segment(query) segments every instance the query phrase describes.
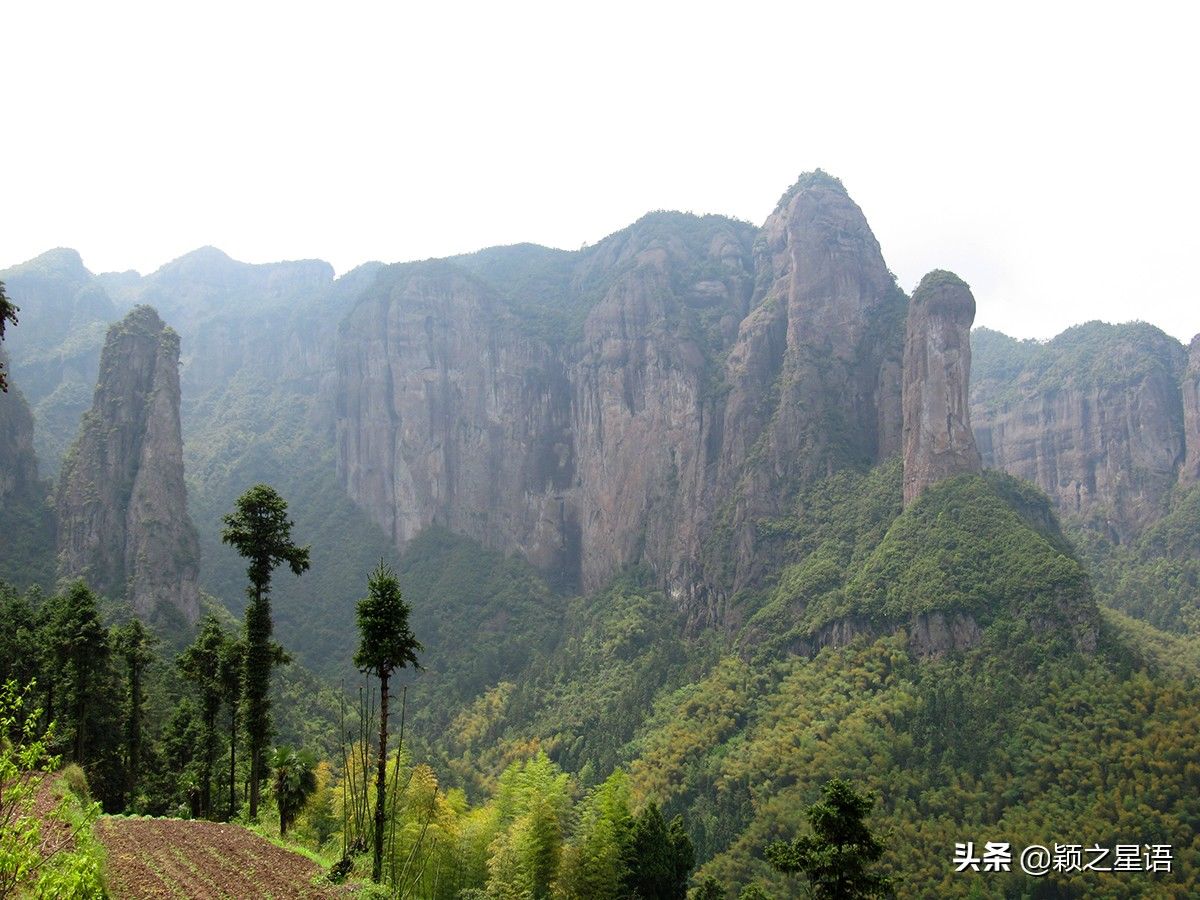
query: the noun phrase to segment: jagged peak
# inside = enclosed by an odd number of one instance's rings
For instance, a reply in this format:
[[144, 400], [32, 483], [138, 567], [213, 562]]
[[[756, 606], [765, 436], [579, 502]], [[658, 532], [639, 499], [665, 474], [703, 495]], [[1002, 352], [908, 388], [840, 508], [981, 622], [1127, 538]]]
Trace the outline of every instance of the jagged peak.
[[777, 213], [784, 209], [795, 196], [802, 191], [820, 188], [834, 190], [848, 197], [849, 195], [840, 179], [826, 172], [822, 169], [817, 169], [802, 173], [789, 189], [782, 195], [773, 212]]
[[139, 304], [131, 309], [121, 320], [113, 325], [111, 329], [120, 330], [136, 330], [156, 334], [160, 333], [167, 327], [156, 309], [148, 304]]

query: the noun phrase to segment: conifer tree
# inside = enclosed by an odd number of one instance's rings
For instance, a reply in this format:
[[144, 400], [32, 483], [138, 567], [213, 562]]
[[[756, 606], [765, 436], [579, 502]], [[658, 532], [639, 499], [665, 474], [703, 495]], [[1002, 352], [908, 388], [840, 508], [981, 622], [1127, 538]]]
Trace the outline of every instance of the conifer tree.
[[128, 708], [125, 733], [126, 741], [126, 803], [131, 804], [136, 794], [141, 771], [142, 745], [142, 727], [144, 700], [143, 679], [145, 668], [155, 659], [154, 646], [156, 639], [145, 628], [140, 619], [134, 618], [117, 630], [115, 644], [118, 652], [125, 662], [127, 670], [128, 694]]
[[684, 900], [687, 895], [687, 880], [695, 861], [693, 845], [685, 830], [682, 818], [677, 816], [669, 825], [665, 822], [657, 805], [651, 802], [635, 820], [629, 845], [626, 887], [627, 893], [634, 896], [667, 900]]
[[243, 689], [245, 708], [245, 726], [250, 757], [250, 818], [256, 819], [263, 777], [265, 749], [271, 733], [269, 691], [271, 670], [285, 659], [281, 650], [272, 640], [272, 625], [269, 597], [272, 572], [285, 563], [298, 576], [309, 568], [309, 547], [296, 547], [291, 538], [292, 521], [287, 518], [287, 504], [273, 488], [260, 483], [249, 489], [237, 499], [234, 512], [224, 516], [223, 542], [232, 546], [249, 562], [247, 595], [250, 601], [246, 609], [245, 630], [246, 644]]
[[222, 665], [230, 639], [215, 616], [208, 614], [202, 619], [196, 639], [177, 659], [178, 670], [196, 686], [199, 703], [201, 731], [200, 769], [200, 815], [210, 817], [212, 810], [212, 794], [211, 789], [218, 741], [217, 720], [223, 696]]
[[386, 767], [387, 755], [389, 680], [394, 671], [410, 666], [420, 668], [416, 654], [423, 649], [413, 634], [408, 622], [410, 609], [403, 599], [398, 580], [392, 570], [381, 561], [368, 580], [368, 596], [359, 601], [356, 612], [360, 643], [354, 657], [354, 664], [362, 672], [377, 676], [380, 682], [380, 723], [376, 781], [376, 798], [372, 881], [379, 883], [382, 877], [382, 860], [386, 799]]
[[243, 678], [245, 663], [245, 642], [240, 639], [231, 639], [225, 644], [220, 663], [220, 679], [222, 695], [229, 717], [229, 805], [227, 817], [232, 820], [236, 813], [236, 759], [239, 713], [242, 698]]
[[774, 869], [787, 874], [802, 874], [807, 878], [812, 896], [832, 900], [855, 900], [888, 895], [890, 879], [870, 869], [882, 856], [884, 847], [872, 834], [864, 821], [876, 802], [872, 797], [858, 793], [848, 781], [834, 778], [822, 787], [822, 799], [808, 808], [806, 815], [813, 832], [790, 841], [778, 841], [766, 846], [765, 857]]

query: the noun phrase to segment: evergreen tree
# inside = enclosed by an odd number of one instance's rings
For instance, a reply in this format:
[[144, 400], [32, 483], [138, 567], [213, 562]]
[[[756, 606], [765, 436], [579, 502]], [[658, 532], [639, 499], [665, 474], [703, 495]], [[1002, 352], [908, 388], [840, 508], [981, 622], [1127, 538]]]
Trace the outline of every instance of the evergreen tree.
[[220, 663], [220, 678], [222, 697], [229, 715], [229, 798], [228, 819], [235, 817], [237, 805], [236, 798], [236, 758], [238, 727], [238, 715], [241, 704], [245, 661], [245, 641], [231, 639], [225, 644]]
[[126, 805], [130, 804], [136, 795], [142, 769], [142, 728], [144, 708], [143, 676], [146, 668], [155, 658], [154, 647], [155, 639], [145, 628], [139, 619], [134, 618], [115, 632], [115, 646], [126, 664], [128, 689], [125, 739], [125, 763], [127, 779], [126, 788]]
[[285, 562], [297, 576], [309, 569], [309, 547], [296, 547], [291, 538], [292, 523], [287, 517], [287, 504], [272, 487], [260, 484], [246, 490], [235, 503], [235, 511], [223, 517], [222, 541], [234, 547], [238, 553], [249, 561], [247, 572], [250, 583], [246, 593], [250, 601], [246, 609], [245, 636], [246, 643], [244, 677], [245, 726], [250, 757], [250, 818], [256, 819], [263, 773], [264, 752], [271, 732], [269, 690], [272, 668], [281, 661], [281, 650], [273, 643], [269, 595], [272, 572]]
[[71, 760], [83, 766], [87, 761], [95, 718], [96, 705], [110, 652], [109, 636], [99, 617], [96, 596], [81, 579], [69, 586], [58, 607], [58, 613], [53, 624], [53, 637], [60, 655], [63, 692], [69, 725]]
[[0, 685], [11, 678], [19, 685], [27, 685], [32, 681], [41, 680], [41, 669], [39, 655], [35, 650], [38, 644], [38, 624], [36, 612], [31, 601], [32, 594], [22, 594], [8, 584], [0, 582]]
[[354, 664], [362, 672], [375, 675], [380, 680], [380, 723], [376, 783], [376, 801], [374, 835], [373, 882], [380, 883], [382, 876], [382, 860], [386, 803], [386, 764], [387, 758], [389, 679], [394, 671], [411, 666], [419, 669], [416, 653], [422, 649], [409, 627], [410, 609], [403, 599], [398, 580], [390, 568], [381, 561], [368, 580], [368, 596], [359, 601], [356, 612], [360, 643], [354, 657]]
[[201, 716], [194, 701], [189, 697], [184, 697], [177, 705], [163, 735], [162, 748], [168, 770], [172, 775], [173, 784], [168, 794], [174, 803], [182, 797], [186, 798], [188, 814], [195, 818], [200, 815], [200, 782], [197, 749], [203, 746], [203, 734], [200, 722]]
[[714, 876], [706, 876], [692, 893], [689, 900], [725, 900], [726, 892], [719, 881]]
[[738, 895], [738, 900], [771, 900], [770, 895], [757, 883], [753, 882], [744, 886]]
[[218, 742], [217, 720], [223, 695], [222, 666], [230, 639], [214, 615], [208, 614], [201, 621], [198, 633], [194, 641], [177, 659], [177, 665], [182, 674], [195, 685], [199, 701], [201, 738], [199, 785], [200, 797], [199, 801], [200, 815], [211, 816], [212, 808], [211, 789]]
[[54, 663], [44, 670], [53, 676], [48, 680], [49, 693], [59, 704], [57, 717], [68, 758], [84, 768], [93, 791], [107, 810], [119, 809], [127, 780], [121, 764], [121, 739], [120, 690], [112, 666], [112, 647], [109, 633], [99, 620], [98, 599], [83, 580], [79, 579], [67, 586], [66, 590], [48, 603], [42, 631], [42, 644]]
[[790, 841], [778, 841], [768, 845], [765, 852], [766, 860], [778, 871], [789, 874], [802, 873], [808, 880], [813, 897], [840, 900], [886, 896], [890, 887], [888, 878], [870, 870], [883, 854], [883, 846], [871, 833], [864, 820], [874, 806], [874, 798], [856, 792], [850, 782], [833, 778], [822, 787], [822, 799], [808, 808], [806, 815], [813, 832]]
[[634, 822], [628, 855], [628, 875], [625, 888], [628, 894], [647, 900], [685, 900], [687, 893], [687, 878], [694, 865], [694, 848], [687, 835], [681, 817], [676, 817], [668, 826], [656, 804], [650, 803]]

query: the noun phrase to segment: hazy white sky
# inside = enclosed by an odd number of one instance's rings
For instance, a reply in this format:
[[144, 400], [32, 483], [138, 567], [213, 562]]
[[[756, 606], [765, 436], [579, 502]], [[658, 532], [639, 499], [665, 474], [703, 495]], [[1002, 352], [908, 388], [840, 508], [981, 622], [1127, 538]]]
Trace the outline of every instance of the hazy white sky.
[[799, 172], [820, 166], [841, 178], [870, 220], [890, 266], [908, 291], [930, 267], [952, 268], [974, 287], [981, 323], [1021, 336], [1045, 337], [1083, 319], [1147, 319], [1182, 339], [1199, 331], [1200, 167], [1198, 116], [1200, 3], [1000, 3], [487, 3], [21, 2], [0, 6], [4, 51], [0, 95], [0, 268], [60, 245], [77, 248], [92, 271], [147, 270], [207, 243], [249, 262], [320, 256], [342, 271], [368, 259], [407, 260], [526, 240], [571, 249], [595, 241], [657, 207], [722, 213], [761, 223]]

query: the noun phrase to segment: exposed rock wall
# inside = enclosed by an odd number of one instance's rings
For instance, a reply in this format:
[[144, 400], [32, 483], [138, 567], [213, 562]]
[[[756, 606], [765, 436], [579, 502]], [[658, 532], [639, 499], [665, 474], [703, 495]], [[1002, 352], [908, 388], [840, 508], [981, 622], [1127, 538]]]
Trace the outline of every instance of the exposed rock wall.
[[56, 497], [59, 526], [58, 546], [60, 574], [69, 578], [80, 574], [105, 595], [127, 599], [141, 618], [175, 614], [193, 622], [198, 614], [198, 541], [186, 509], [179, 416], [179, 340], [151, 307], [138, 306], [109, 330], [101, 357], [100, 372], [92, 407], [85, 415], [76, 441], [64, 462]]
[[976, 345], [982, 348], [982, 369], [972, 386], [972, 417], [984, 464], [1034, 482], [1052, 498], [1060, 514], [1091, 524], [1116, 541], [1127, 542], [1163, 513], [1167, 494], [1186, 469], [1184, 411], [1186, 354], [1179, 342], [1143, 322], [1116, 326], [1095, 322], [1071, 328], [1048, 343], [1020, 342], [992, 333], [977, 335]]
[[1180, 472], [1180, 482], [1190, 484], [1200, 481], [1200, 333], [1191, 339], [1188, 361], [1181, 387], [1182, 397], [1185, 456]]
[[[0, 392], [0, 510], [10, 498], [28, 495], [30, 488], [38, 482], [38, 468], [33, 443], [33, 418], [23, 395], [15, 383], [10, 381], [8, 392]], [[0, 367], [8, 369], [8, 357], [4, 350], [0, 348]]]
[[[351, 312], [339, 333], [336, 407], [339, 472], [349, 493], [400, 545], [434, 521], [464, 532], [493, 547], [517, 552], [591, 591], [626, 564], [648, 563], [695, 621], [718, 619], [724, 593], [753, 576], [756, 559], [754, 519], [779, 511], [799, 481], [849, 462], [871, 462], [900, 451], [900, 374], [905, 304], [861, 211], [835, 179], [814, 172], [789, 191], [761, 231], [723, 218], [656, 214], [578, 254], [529, 253], [529, 272], [511, 279], [519, 289], [496, 289], [464, 271], [487, 272], [478, 260], [390, 268]], [[581, 310], [579, 333], [550, 334], [528, 324], [530, 304], [513, 301], [514, 293], [547, 283], [547, 310]], [[523, 251], [513, 248], [488, 263], [511, 274]]]
[[977, 307], [968, 286], [952, 273], [934, 270], [924, 277], [914, 293], [909, 308], [904, 356], [903, 402], [904, 474], [903, 495], [905, 506], [917, 498], [929, 485], [956, 474], [981, 471], [981, 460], [971, 428], [968, 394], [971, 362], [970, 331]]
[[[723, 369], [729, 397], [724, 405], [721, 448], [709, 506], [724, 519], [705, 524], [716, 537], [710, 553], [682, 547], [673, 569], [674, 592], [706, 591], [724, 580], [735, 591], [750, 582], [769, 561], [757, 548], [756, 519], [780, 513], [799, 484], [848, 464], [870, 464], [899, 452], [901, 443], [901, 368], [906, 300], [888, 270], [865, 216], [837, 180], [819, 171], [805, 175], [785, 194], [755, 240], [754, 266], [756, 285], [750, 313], [743, 319]], [[693, 603], [714, 611], [714, 598], [699, 597]]]
[[[34, 420], [18, 384], [10, 378], [8, 392], [0, 392], [0, 579], [19, 587], [36, 583], [48, 588], [53, 579], [54, 531], [53, 517], [46, 503], [48, 485], [39, 479], [38, 466], [34, 448]], [[7, 366], [7, 355], [0, 348], [0, 364]]]
[[337, 393], [339, 466], [347, 489], [399, 546], [434, 523], [468, 534], [496, 548], [520, 552], [548, 570], [574, 567], [578, 525], [561, 494], [572, 487], [574, 462], [569, 430], [570, 392], [561, 365], [541, 342], [524, 338], [488, 286], [445, 263], [393, 268], [381, 278], [370, 300], [359, 305], [343, 326], [338, 356], [339, 383], [354, 387]]
[[674, 561], [698, 544], [717, 464], [723, 425], [724, 382], [720, 359], [735, 338], [737, 323], [745, 314], [752, 290], [749, 229], [713, 217], [699, 222], [700, 230], [688, 241], [639, 227], [610, 239], [586, 266], [617, 274], [585, 320], [582, 342], [562, 347], [572, 385], [571, 437], [575, 446], [582, 584], [591, 590], [621, 567], [646, 560], [666, 578]]

